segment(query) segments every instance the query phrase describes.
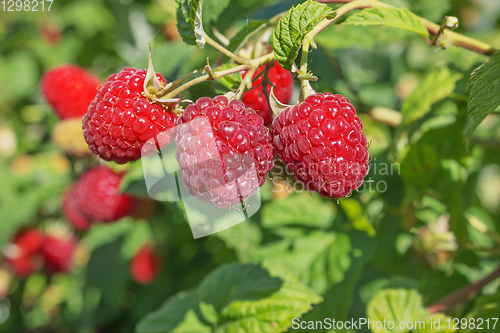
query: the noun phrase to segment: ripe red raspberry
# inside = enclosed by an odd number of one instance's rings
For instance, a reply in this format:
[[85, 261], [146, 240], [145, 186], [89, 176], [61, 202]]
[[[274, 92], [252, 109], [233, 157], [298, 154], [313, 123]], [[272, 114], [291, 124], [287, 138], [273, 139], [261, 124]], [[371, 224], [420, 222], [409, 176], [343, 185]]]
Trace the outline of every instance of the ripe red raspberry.
[[[174, 126], [177, 118], [173, 113], [157, 104], [153, 104], [143, 94], [146, 71], [128, 67], [123, 69], [117, 74], [112, 74], [98, 92], [88, 109], [87, 113], [83, 118], [84, 137], [92, 152], [107, 161], [113, 161], [119, 164], [135, 161], [141, 158], [141, 150], [147, 141], [157, 136], [161, 147], [169, 142], [174, 138], [159, 134]], [[148, 144], [144, 150], [144, 154], [149, 154], [156, 151], [156, 145]], [[155, 74], [162, 85], [166, 84], [165, 79], [159, 74]]]
[[307, 97], [303, 103], [287, 108], [273, 121], [273, 141], [279, 158], [305, 187], [308, 191], [317, 192], [321, 195], [328, 198], [340, 198], [345, 197], [362, 184], [364, 176], [368, 173], [368, 163], [369, 155], [366, 136], [362, 132], [363, 125], [354, 108], [346, 97], [329, 93], [319, 93]]
[[177, 160], [180, 166], [182, 180], [191, 195], [206, 203], [212, 203], [221, 209], [228, 209], [233, 205], [238, 205], [251, 196], [265, 183], [267, 174], [274, 165], [273, 157], [274, 152], [269, 131], [263, 124], [263, 118], [250, 109], [246, 109], [243, 103], [238, 100], [229, 101], [225, 96], [216, 96], [213, 100], [207, 97], [199, 98], [195, 104], [190, 104], [179, 120], [179, 124], [186, 124], [179, 127], [176, 139], [177, 153]]
[[75, 193], [74, 186], [70, 186], [65, 192], [63, 197], [62, 210], [67, 219], [74, 228], [79, 231], [85, 231], [90, 227], [91, 223], [87, 218], [87, 217], [82, 214], [78, 208], [75, 199]]
[[[263, 75], [261, 75], [254, 81], [253, 81], [251, 90], [243, 94], [242, 101], [244, 102], [245, 106], [253, 109], [264, 118], [264, 122], [267, 126], [271, 124], [272, 120], [270, 109], [265, 94], [263, 94], [263, 89], [262, 85]], [[291, 72], [284, 69], [280, 66], [278, 62], [275, 62], [274, 66], [269, 71], [269, 78], [271, 82], [275, 87], [273, 91], [274, 94], [280, 102], [287, 104], [291, 99], [293, 91], [293, 77]], [[253, 78], [260, 74], [261, 74], [265, 67], [266, 66], [261, 66], [254, 75]], [[269, 84], [268, 89], [268, 93], [270, 93], [271, 87]], [[243, 75], [244, 78], [245, 73]]]
[[41, 90], [45, 98], [54, 110], [57, 115], [62, 119], [75, 118], [80, 118], [86, 113], [90, 103], [95, 97], [101, 81], [93, 75], [82, 68], [72, 65], [64, 65], [48, 70], [43, 76], [40, 83]]
[[132, 260], [130, 264], [130, 272], [134, 280], [141, 284], [148, 284], [154, 281], [157, 276], [159, 272], [160, 263], [160, 259], [153, 251], [152, 246], [148, 244], [142, 247], [135, 255]]
[[117, 174], [112, 170], [104, 166], [98, 166], [87, 171], [77, 180], [75, 184], [66, 191], [63, 202], [63, 211], [68, 219], [75, 228], [79, 230], [84, 230], [88, 227], [90, 222], [108, 222], [116, 220], [128, 214], [133, 208], [135, 203], [133, 198], [126, 194], [120, 194], [119, 191], [120, 182], [124, 174]]
[[44, 240], [44, 236], [42, 232], [36, 229], [27, 229], [19, 232], [14, 239], [12, 243], [7, 245], [4, 250], [5, 260], [15, 274], [22, 278], [28, 277], [36, 271], [40, 263], [37, 254], [41, 250]]
[[62, 272], [67, 272], [71, 269], [73, 257], [75, 251], [78, 243], [77, 239], [70, 233], [66, 232], [67, 233], [62, 233], [48, 234], [45, 239], [41, 252], [45, 260], [46, 267], [51, 273]]

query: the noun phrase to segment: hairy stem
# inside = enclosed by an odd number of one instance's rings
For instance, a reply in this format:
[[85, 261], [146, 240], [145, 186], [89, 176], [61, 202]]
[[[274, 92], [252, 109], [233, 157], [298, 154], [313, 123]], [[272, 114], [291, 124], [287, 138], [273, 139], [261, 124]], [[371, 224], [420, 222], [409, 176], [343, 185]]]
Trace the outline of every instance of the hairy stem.
[[252, 78], [256, 71], [259, 67], [257, 66], [252, 66], [248, 71], [243, 79], [240, 84], [236, 95], [236, 99], [240, 99], [247, 88], [251, 87], [252, 83]]
[[248, 65], [249, 61], [248, 59], [245, 59], [235, 54], [228, 50], [223, 46], [219, 44], [215, 41], [212, 39], [205, 33], [204, 36], [207, 44], [211, 45], [213, 47], [230, 58], [241, 64]]
[[[302, 44], [302, 48], [301, 59], [300, 68], [298, 72], [299, 76], [305, 76], [309, 73], [307, 73], [308, 67], [308, 58], [310, 42], [311, 38], [310, 38], [306, 35]], [[301, 96], [305, 97], [307, 96], [308, 80], [306, 79], [301, 79], [301, 86], [300, 88], [301, 92]]]
[[249, 70], [251, 67], [248, 65], [241, 65], [222, 71], [217, 71], [213, 72], [213, 75], [206, 74], [198, 77], [185, 83], [174, 90], [165, 95], [165, 98], [170, 98], [174, 97], [179, 94], [183, 91], [199, 83], [213, 79], [217, 79], [226, 76], [243, 71]]
[[[324, 20], [317, 25], [309, 34], [313, 37], [320, 32], [336, 20], [352, 10], [377, 7], [382, 7], [395, 8], [394, 6], [374, 0], [318, 0], [319, 2], [328, 3], [347, 3], [336, 10], [337, 16], [331, 20]], [[491, 45], [446, 29], [441, 34], [450, 41], [452, 45], [458, 46], [488, 56], [493, 54], [496, 50]], [[435, 36], [439, 33], [440, 25], [434, 23], [420, 17], [420, 19], [431, 35]], [[428, 42], [433, 43], [429, 39]]]
[[476, 282], [472, 283], [439, 301], [433, 304], [428, 307], [429, 312], [432, 314], [442, 311], [454, 304], [463, 302], [468, 300], [478, 293], [482, 288], [491, 282], [500, 277], [500, 266], [494, 272], [482, 279]]

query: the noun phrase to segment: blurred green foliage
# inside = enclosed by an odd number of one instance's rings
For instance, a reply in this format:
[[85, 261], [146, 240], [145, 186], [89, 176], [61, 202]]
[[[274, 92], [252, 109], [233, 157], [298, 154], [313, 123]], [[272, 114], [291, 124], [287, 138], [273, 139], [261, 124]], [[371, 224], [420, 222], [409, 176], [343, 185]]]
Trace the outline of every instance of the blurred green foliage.
[[[431, 48], [418, 34], [385, 26], [357, 26], [337, 24], [329, 26], [315, 40], [319, 47], [309, 55], [310, 69], [320, 80], [311, 84], [315, 90], [345, 94], [353, 103], [364, 122], [372, 156], [371, 170], [358, 194], [338, 202], [307, 193], [295, 193], [276, 198], [276, 184], [271, 179], [261, 190], [262, 206], [258, 213], [243, 223], [212, 236], [194, 240], [181, 203], [158, 203], [147, 217], [136, 220], [128, 218], [110, 224], [94, 226], [88, 233], [80, 234], [84, 262], [69, 275], [47, 276], [39, 272], [26, 280], [12, 280], [8, 297], [0, 301], [0, 332], [133, 332], [137, 326], [139, 332], [280, 332], [291, 326], [294, 316], [309, 320], [365, 318], [370, 315], [400, 318], [423, 318], [424, 307], [491, 273], [500, 263], [500, 115], [497, 111], [487, 116], [471, 137], [468, 151], [462, 140], [471, 123], [467, 115], [466, 87], [470, 73], [487, 58], [456, 46], [446, 50]], [[61, 213], [61, 195], [68, 184], [97, 160], [81, 160], [61, 154], [49, 138], [57, 119], [43, 99], [37, 85], [43, 72], [63, 62], [80, 65], [103, 79], [127, 66], [146, 68], [149, 42], [152, 46], [155, 69], [170, 81], [209, 63], [227, 67], [229, 61], [207, 45], [203, 50], [183, 43], [175, 33], [175, 0], [91, 0], [83, 1], [55, 0], [49, 12], [0, 12], [0, 247], [23, 225], [40, 226], [65, 219]], [[461, 22], [457, 31], [500, 47], [500, 3], [495, 0], [386, 0], [437, 23], [447, 14], [457, 16]], [[298, 3], [294, 1], [204, 0], [204, 28], [211, 36], [213, 27], [226, 36], [236, 36], [229, 46], [234, 50], [244, 37], [266, 20]], [[144, 287], [132, 281], [127, 263], [141, 245], [152, 240], [163, 256], [161, 274], [153, 284]], [[447, 314], [455, 318], [486, 318], [498, 316], [499, 279], [494, 280], [476, 297], [450, 308]], [[145, 196], [140, 161], [130, 165], [125, 190], [138, 196]], [[211, 96], [233, 82], [220, 85], [205, 82], [185, 92], [184, 98]], [[390, 119], [381, 120], [374, 112], [379, 106], [389, 111]], [[407, 310], [408, 301], [416, 311]], [[393, 120], [404, 119], [400, 125]]]

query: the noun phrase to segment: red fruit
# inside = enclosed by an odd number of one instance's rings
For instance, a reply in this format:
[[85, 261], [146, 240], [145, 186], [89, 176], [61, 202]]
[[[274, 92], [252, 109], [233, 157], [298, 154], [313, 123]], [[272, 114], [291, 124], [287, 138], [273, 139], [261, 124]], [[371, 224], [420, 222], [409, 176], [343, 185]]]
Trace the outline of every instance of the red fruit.
[[[260, 75], [252, 84], [252, 89], [249, 91], [244, 93], [242, 99], [246, 107], [252, 108], [260, 115], [264, 118], [264, 123], [267, 125], [271, 124], [272, 120], [270, 109], [265, 94], [263, 94], [263, 89], [262, 85], [263, 75]], [[269, 78], [274, 87], [273, 93], [281, 103], [287, 104], [291, 99], [293, 91], [293, 77], [291, 72], [284, 69], [280, 66], [278, 62], [275, 62], [274, 66], [269, 71]], [[265, 67], [262, 65], [254, 75], [253, 78], [261, 74]], [[268, 85], [268, 93], [270, 93], [271, 85]], [[246, 76], [244, 72], [243, 77]]]
[[[101, 88], [88, 108], [88, 112], [83, 118], [84, 137], [92, 152], [107, 161], [113, 161], [119, 164], [135, 161], [141, 158], [141, 151], [148, 140], [173, 127], [177, 119], [173, 113], [159, 105], [151, 103], [143, 94], [146, 71], [128, 67], [123, 69], [119, 73], [109, 76], [106, 82]], [[158, 144], [162, 146], [170, 142], [174, 137], [161, 134], [158, 138]], [[143, 154], [150, 154], [156, 151], [156, 145], [147, 144], [144, 148]], [[159, 74], [155, 74], [163, 86], [166, 82], [164, 78]]]
[[20, 232], [16, 237], [14, 243], [22, 249], [24, 253], [29, 255], [33, 254], [37, 252], [41, 249], [44, 239], [44, 234], [37, 229], [27, 229]]
[[43, 76], [40, 83], [41, 90], [45, 98], [54, 110], [57, 115], [62, 119], [75, 118], [80, 118], [86, 113], [90, 103], [95, 97], [101, 81], [90, 73], [82, 68], [72, 65], [63, 65], [47, 71]]
[[23, 279], [28, 277], [35, 273], [36, 269], [36, 264], [34, 259], [31, 256], [20, 254], [10, 258], [5, 258], [8, 264], [16, 275]]
[[28, 277], [36, 271], [38, 267], [37, 253], [41, 250], [44, 240], [44, 236], [38, 229], [26, 229], [17, 234], [13, 242], [5, 247], [4, 254], [7, 263], [15, 274], [22, 278]]
[[87, 230], [90, 226], [90, 222], [79, 210], [76, 203], [75, 198], [75, 194], [74, 187], [70, 186], [66, 191], [63, 198], [62, 209], [64, 214], [70, 223], [76, 230], [81, 231]]
[[47, 235], [44, 242], [41, 252], [45, 260], [46, 268], [51, 272], [68, 272], [71, 268], [73, 255], [78, 243], [77, 239], [71, 233], [61, 234]]
[[142, 284], [148, 284], [154, 281], [158, 274], [160, 265], [160, 259], [153, 251], [151, 245], [145, 245], [136, 253], [132, 260], [130, 264], [130, 272], [134, 280]]
[[179, 124], [185, 124], [179, 128], [176, 139], [177, 153], [177, 160], [180, 166], [182, 180], [189, 193], [204, 202], [211, 203], [222, 209], [227, 209], [234, 205], [238, 205], [251, 196], [265, 183], [267, 174], [274, 165], [273, 157], [274, 152], [269, 131], [263, 124], [263, 118], [250, 109], [246, 109], [243, 103], [238, 100], [234, 100], [229, 103], [225, 96], [218, 96], [212, 99], [205, 97], [198, 99], [195, 104], [189, 105], [179, 120]]
[[75, 184], [66, 191], [63, 206], [63, 210], [67, 218], [77, 229], [82, 230], [88, 227], [88, 223], [96, 221], [101, 222], [108, 222], [116, 220], [127, 215], [133, 208], [135, 203], [133, 198], [126, 194], [119, 193], [120, 182], [124, 175], [123, 172], [119, 174], [104, 166], [98, 166], [87, 171], [77, 180]]
[[308, 96], [305, 101], [295, 106], [286, 108], [272, 123], [273, 141], [277, 154], [281, 161], [287, 165], [288, 169], [294, 173], [296, 179], [302, 182], [307, 190], [318, 193], [326, 198], [340, 198], [345, 197], [360, 186], [369, 169], [368, 164], [369, 155], [366, 136], [362, 132], [363, 125], [348, 99], [340, 95], [335, 95], [327, 93]]

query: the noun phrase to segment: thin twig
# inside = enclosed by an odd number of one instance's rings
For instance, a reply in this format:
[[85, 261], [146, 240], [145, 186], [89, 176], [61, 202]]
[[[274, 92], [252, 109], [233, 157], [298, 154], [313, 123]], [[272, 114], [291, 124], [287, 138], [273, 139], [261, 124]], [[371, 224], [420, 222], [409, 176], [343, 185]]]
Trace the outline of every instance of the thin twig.
[[[326, 19], [320, 22], [309, 34], [312, 36], [316, 35], [332, 23], [347, 13], [353, 10], [377, 7], [397, 8], [389, 4], [374, 0], [358, 0], [354, 1], [350, 0], [318, 0], [319, 2], [328, 3], [346, 3], [336, 10], [337, 16], [333, 19], [330, 20]], [[493, 54], [496, 50], [491, 45], [449, 30], [444, 30], [442, 33], [443, 37], [448, 39], [452, 45], [458, 46], [482, 54], [489, 56]], [[440, 30], [440, 25], [431, 22], [424, 18], [419, 17], [422, 22], [432, 36], [438, 35]], [[427, 43], [432, 43], [432, 40], [427, 39]]]
[[433, 304], [428, 307], [429, 312], [432, 314], [443, 311], [450, 306], [457, 303], [461, 303], [470, 299], [474, 296], [485, 286], [496, 279], [500, 277], [500, 267], [493, 272], [489, 275], [482, 279], [476, 282], [472, 283], [439, 301]]

